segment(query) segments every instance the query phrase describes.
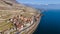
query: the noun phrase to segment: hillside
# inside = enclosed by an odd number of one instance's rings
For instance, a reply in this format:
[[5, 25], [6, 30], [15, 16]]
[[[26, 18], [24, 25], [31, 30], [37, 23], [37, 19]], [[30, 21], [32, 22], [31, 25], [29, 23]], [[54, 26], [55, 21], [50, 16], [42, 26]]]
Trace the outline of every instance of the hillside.
[[[34, 8], [28, 7], [22, 4], [18, 3], [16, 0], [0, 0], [0, 34], [3, 34], [3, 33], [6, 34], [6, 33], [11, 33], [11, 32], [13, 33], [16, 32], [16, 29], [18, 27], [22, 26], [22, 25], [26, 27], [28, 27], [22, 24], [25, 24], [28, 23], [28, 21], [25, 23], [24, 21], [24, 19], [23, 19], [23, 21], [22, 21], [22, 18], [29, 19], [30, 18], [32, 19], [32, 17], [37, 15], [41, 13], [37, 12], [38, 10], [35, 9]], [[19, 23], [17, 27], [14, 25], [14, 22], [16, 22], [16, 25], [19, 22]], [[22, 18], [19, 17], [22, 15]], [[15, 29], [12, 31], [13, 28], [15, 28]], [[10, 20], [12, 19], [13, 21]], [[14, 21], [16, 19], [16, 21]], [[7, 30], [8, 32], [6, 32]], [[13, 23], [12, 22], [13, 22]], [[23, 23], [22, 22], [23, 22]], [[30, 25], [29, 25], [30, 26]], [[16, 27], [16, 28], [15, 27]], [[24, 28], [24, 27], [23, 27]]]

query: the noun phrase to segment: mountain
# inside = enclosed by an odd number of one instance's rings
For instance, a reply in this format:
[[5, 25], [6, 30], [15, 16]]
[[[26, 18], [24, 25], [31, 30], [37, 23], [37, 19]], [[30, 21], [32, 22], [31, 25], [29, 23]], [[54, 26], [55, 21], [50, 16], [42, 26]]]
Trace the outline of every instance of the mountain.
[[[15, 0], [0, 0], [0, 34], [32, 34], [35, 30], [40, 22], [40, 18], [42, 14], [41, 13], [40, 11], [34, 8], [26, 6], [20, 3], [19, 3]], [[38, 18], [37, 19], [37, 17], [38, 17]]]

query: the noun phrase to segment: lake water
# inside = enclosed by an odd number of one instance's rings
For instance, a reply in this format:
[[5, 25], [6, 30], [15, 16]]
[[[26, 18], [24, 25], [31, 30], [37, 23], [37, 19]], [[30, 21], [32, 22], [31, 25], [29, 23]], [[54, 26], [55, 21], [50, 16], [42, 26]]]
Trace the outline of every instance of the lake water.
[[38, 27], [34, 33], [35, 34], [60, 34], [60, 10], [56, 10], [58, 9], [54, 10], [47, 10], [42, 13], [45, 15], [42, 16], [41, 21]]

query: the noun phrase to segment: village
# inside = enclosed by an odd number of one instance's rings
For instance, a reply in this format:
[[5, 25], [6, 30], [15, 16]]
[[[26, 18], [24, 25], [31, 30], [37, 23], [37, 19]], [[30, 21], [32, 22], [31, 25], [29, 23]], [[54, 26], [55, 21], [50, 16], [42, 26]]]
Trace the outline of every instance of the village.
[[16, 27], [14, 29], [19, 32], [25, 28], [30, 26], [30, 25], [34, 23], [34, 20], [36, 22], [38, 20], [39, 16], [38, 14], [37, 17], [32, 16], [34, 17], [30, 17], [28, 18], [22, 16], [24, 15], [16, 15], [18, 16], [14, 16], [14, 17], [8, 20], [12, 23], [14, 23], [12, 24]]
[[[5, 15], [3, 14], [3, 16], [1, 16], [2, 14], [0, 15], [0, 20], [3, 20], [4, 21], [5, 20], [5, 22], [4, 23], [2, 23], [3, 25], [0, 26], [1, 27], [0, 30], [1, 31], [0, 34], [10, 34], [11, 33], [11, 34], [14, 34], [17, 33], [28, 27], [31, 26], [34, 22], [38, 21], [39, 17], [40, 17], [40, 14], [38, 14], [35, 16], [35, 13], [33, 12], [30, 13], [30, 12], [21, 12], [21, 14], [15, 12], [15, 13], [13, 12], [12, 17], [11, 14], [6, 13]], [[8, 18], [5, 17], [6, 16], [6, 14], [8, 14], [7, 16], [8, 16]], [[6, 23], [4, 24], [4, 23]], [[5, 27], [5, 29], [4, 28]], [[2, 11], [3, 12], [3, 11]], [[16, 13], [16, 14], [15, 13]], [[1, 19], [2, 18], [2, 19]], [[1, 21], [0, 21], [1, 22]], [[5, 24], [6, 24], [6, 25]], [[5, 26], [4, 26], [5, 25]], [[2, 26], [3, 26], [3, 27]]]

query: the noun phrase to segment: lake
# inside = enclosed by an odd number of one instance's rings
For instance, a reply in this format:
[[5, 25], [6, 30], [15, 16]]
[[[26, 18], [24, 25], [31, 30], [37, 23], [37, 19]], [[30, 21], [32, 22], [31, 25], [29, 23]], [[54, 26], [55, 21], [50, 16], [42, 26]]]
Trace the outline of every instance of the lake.
[[38, 26], [38, 27], [34, 33], [32, 34], [60, 34], [60, 10], [56, 9], [54, 10], [47, 10], [43, 12], [44, 15], [42, 17], [39, 25]]

